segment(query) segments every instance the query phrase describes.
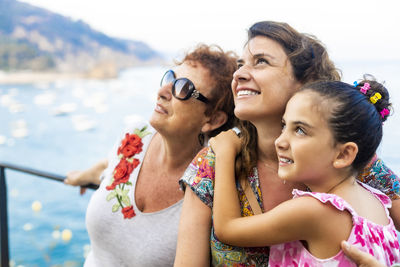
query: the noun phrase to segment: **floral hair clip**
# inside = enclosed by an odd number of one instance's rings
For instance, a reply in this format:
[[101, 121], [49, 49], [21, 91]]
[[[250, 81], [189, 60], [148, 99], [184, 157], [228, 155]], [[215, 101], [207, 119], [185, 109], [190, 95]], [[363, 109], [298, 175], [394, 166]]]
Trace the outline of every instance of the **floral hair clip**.
[[384, 108], [380, 113], [380, 114], [383, 120], [384, 117], [389, 115], [390, 113], [390, 111], [388, 109]]
[[364, 85], [360, 88], [360, 92], [364, 94], [366, 94], [369, 89], [371, 88], [369, 83], [364, 83]]
[[375, 93], [374, 95], [370, 97], [370, 100], [372, 104], [374, 104], [383, 97], [381, 95], [380, 93]]

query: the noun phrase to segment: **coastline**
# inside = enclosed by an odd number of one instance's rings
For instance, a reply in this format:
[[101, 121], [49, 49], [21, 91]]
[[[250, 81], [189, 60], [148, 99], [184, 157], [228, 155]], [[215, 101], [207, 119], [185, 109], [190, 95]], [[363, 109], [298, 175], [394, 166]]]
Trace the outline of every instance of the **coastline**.
[[18, 71], [14, 71], [8, 72], [0, 70], [0, 85], [25, 84], [44, 83], [48, 83], [63, 80], [98, 79], [96, 80], [116, 79], [119, 75], [122, 70], [129, 68], [141, 66], [148, 66], [167, 65], [166, 61], [160, 60], [150, 60], [150, 61], [137, 64], [128, 65], [123, 67], [118, 67], [114, 64], [109, 63], [105, 63], [99, 64], [87, 71], [76, 72], [66, 71], [57, 71], [53, 70], [43, 71], [32, 71], [28, 70]]
[[41, 83], [53, 82], [60, 80], [81, 79], [90, 78], [89, 76], [82, 73], [70, 73], [48, 72], [34, 72], [30, 71], [10, 72], [0, 72], [0, 85], [24, 84]]

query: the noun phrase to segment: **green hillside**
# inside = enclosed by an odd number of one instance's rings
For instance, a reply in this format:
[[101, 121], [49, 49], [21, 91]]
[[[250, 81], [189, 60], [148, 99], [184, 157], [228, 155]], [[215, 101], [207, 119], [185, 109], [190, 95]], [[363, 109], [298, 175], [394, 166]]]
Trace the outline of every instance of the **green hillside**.
[[0, 70], [39, 70], [54, 69], [60, 71], [69, 71], [73, 70], [88, 71], [102, 64], [107, 64], [119, 69], [150, 61], [159, 60], [160, 55], [143, 42], [113, 38], [93, 29], [87, 24], [82, 21], [75, 21], [71, 19], [31, 5], [13, 0], [0, 0]]

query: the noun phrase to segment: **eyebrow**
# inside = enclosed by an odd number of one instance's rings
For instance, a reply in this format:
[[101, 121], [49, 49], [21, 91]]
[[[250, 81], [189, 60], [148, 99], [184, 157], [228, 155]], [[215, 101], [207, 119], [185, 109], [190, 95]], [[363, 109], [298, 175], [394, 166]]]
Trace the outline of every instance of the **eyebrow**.
[[[256, 54], [252, 55], [252, 56], [254, 59], [266, 57], [271, 59], [274, 60], [275, 60], [275, 56], [274, 58], [272, 55], [265, 53], [260, 53]], [[241, 58], [237, 60], [237, 63], [244, 63], [244, 59], [241, 59]]]
[[293, 121], [295, 122], [291, 122], [295, 125], [300, 125], [304, 126], [308, 128], [314, 128], [314, 127], [310, 125], [305, 122], [301, 121]]
[[268, 57], [269, 58], [274, 59], [276, 58], [271, 55], [266, 53], [257, 53], [259, 54], [254, 54], [253, 57], [254, 58]]

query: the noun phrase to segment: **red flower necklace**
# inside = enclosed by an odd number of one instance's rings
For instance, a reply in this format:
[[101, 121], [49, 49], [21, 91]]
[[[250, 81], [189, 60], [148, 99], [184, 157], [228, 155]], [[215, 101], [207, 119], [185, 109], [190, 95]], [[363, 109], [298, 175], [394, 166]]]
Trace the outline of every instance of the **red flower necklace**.
[[110, 185], [106, 186], [107, 190], [112, 191], [107, 195], [106, 200], [109, 201], [115, 198], [118, 200], [112, 207], [112, 212], [117, 212], [121, 207], [121, 211], [124, 216], [124, 219], [129, 219], [135, 216], [135, 213], [128, 194], [131, 189], [127, 187], [132, 185], [129, 179], [132, 172], [140, 163], [139, 159], [133, 157], [141, 152], [142, 152], [142, 138], [151, 132], [146, 131], [147, 125], [141, 129], [135, 129], [133, 134], [126, 133], [117, 152], [120, 161], [115, 168], [113, 174]]

